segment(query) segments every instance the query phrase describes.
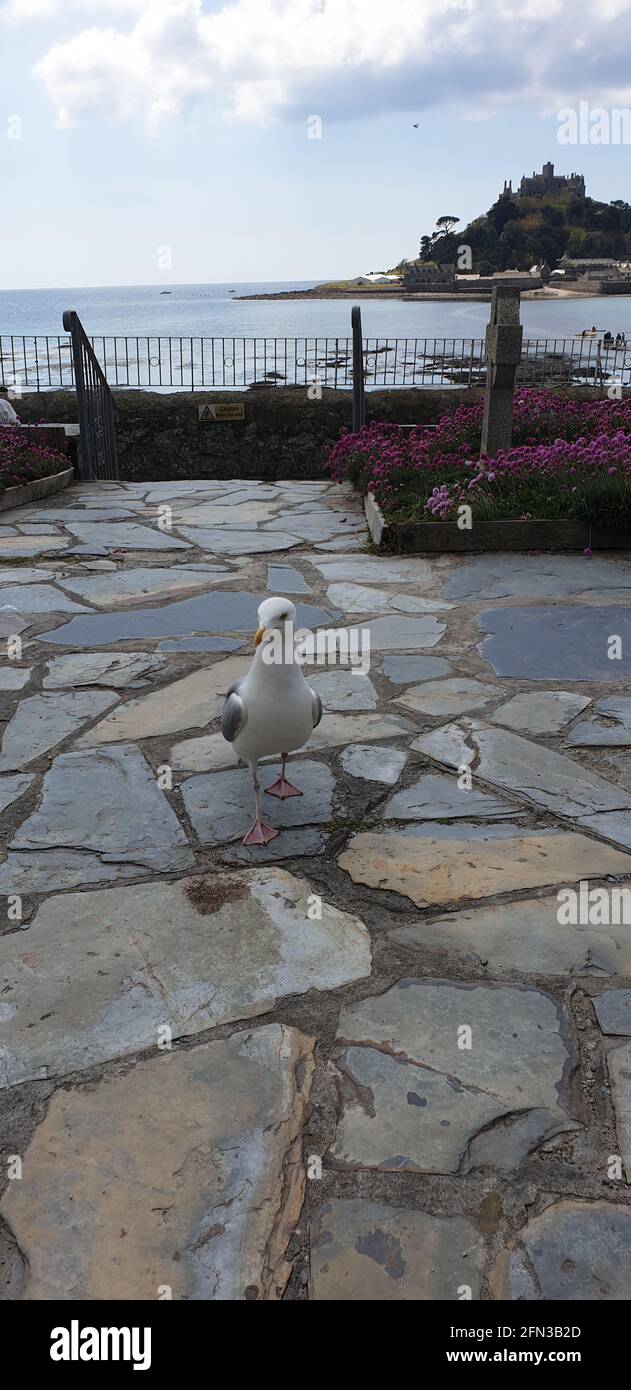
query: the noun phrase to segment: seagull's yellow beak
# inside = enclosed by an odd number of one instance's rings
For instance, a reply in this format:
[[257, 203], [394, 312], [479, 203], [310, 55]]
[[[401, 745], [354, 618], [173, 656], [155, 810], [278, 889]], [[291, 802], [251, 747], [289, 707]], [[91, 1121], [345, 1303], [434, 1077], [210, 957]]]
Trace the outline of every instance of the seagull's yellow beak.
[[266, 630], [264, 626], [260, 626], [257, 631], [255, 635], [254, 642], [255, 648], [259, 645], [262, 640]]

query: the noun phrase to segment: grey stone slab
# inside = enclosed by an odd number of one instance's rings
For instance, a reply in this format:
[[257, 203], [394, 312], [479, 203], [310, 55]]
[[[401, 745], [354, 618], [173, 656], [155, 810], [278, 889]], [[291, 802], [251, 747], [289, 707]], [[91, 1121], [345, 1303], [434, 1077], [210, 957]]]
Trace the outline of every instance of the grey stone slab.
[[[466, 985], [406, 979], [381, 994], [342, 1009], [339, 1025], [341, 1048], [337, 1063], [343, 1110], [330, 1154], [338, 1166], [448, 1173], [469, 1170], [475, 1141], [484, 1132], [484, 1151], [477, 1166], [516, 1168], [534, 1145], [576, 1125], [568, 1112], [567, 1085], [575, 1062], [567, 1022], [557, 1002], [547, 993], [523, 986]], [[516, 1112], [533, 1117], [531, 1126], [513, 1123]], [[511, 1126], [510, 1143], [505, 1131]]]
[[14, 608], [19, 612], [28, 614], [35, 613], [71, 613], [90, 612], [84, 604], [79, 604], [69, 598], [61, 591], [50, 585], [29, 584], [20, 586], [7, 585], [0, 588], [0, 605], [4, 608]]
[[297, 829], [282, 830], [282, 834], [263, 846], [244, 847], [238, 839], [221, 849], [221, 859], [225, 864], [239, 866], [258, 866], [262, 863], [273, 863], [294, 858], [313, 857], [324, 854], [327, 848], [328, 838], [326, 833], [313, 827], [305, 827]]
[[232, 530], [227, 527], [213, 529], [200, 527], [192, 528], [180, 527], [178, 531], [196, 546], [213, 554], [232, 555], [256, 554], [289, 549], [301, 545], [301, 538], [295, 534], [289, 534], [284, 531], [258, 531], [252, 528], [245, 530]]
[[353, 529], [352, 525], [341, 527], [338, 519], [332, 513], [325, 518], [321, 519], [307, 515], [301, 515], [293, 511], [285, 511], [274, 521], [265, 522], [261, 529], [263, 534], [267, 536], [275, 534], [290, 533], [304, 541], [321, 542], [336, 538], [340, 534], [340, 530], [344, 531]]
[[444, 582], [445, 597], [459, 601], [490, 600], [504, 598], [554, 598], [591, 593], [603, 596], [631, 590], [631, 566], [622, 560], [568, 555], [522, 555], [501, 553], [478, 556], [455, 568]]
[[432, 648], [439, 642], [445, 631], [445, 625], [432, 616], [413, 617], [401, 616], [395, 613], [375, 619], [362, 620], [360, 625], [362, 634], [368, 634], [371, 652], [394, 651], [414, 651], [420, 648]]
[[631, 699], [619, 696], [598, 701], [594, 708], [594, 714], [603, 719], [611, 720], [614, 724], [602, 724], [595, 718], [576, 725], [567, 736], [566, 742], [568, 746], [597, 746], [624, 747], [631, 746]]
[[[181, 784], [182, 797], [193, 827], [203, 845], [221, 844], [244, 835], [254, 819], [253, 800], [249, 770], [245, 768], [192, 776]], [[332, 818], [335, 780], [329, 768], [324, 764], [313, 761], [289, 761], [287, 777], [303, 792], [303, 797], [291, 797], [285, 800], [265, 795], [264, 788], [276, 779], [279, 765], [264, 764], [259, 767], [260, 795], [263, 817], [276, 829], [328, 823]]]
[[437, 716], [457, 715], [466, 711], [483, 707], [501, 694], [497, 687], [471, 679], [460, 677], [452, 677], [443, 680], [433, 681], [426, 681], [405, 691], [396, 697], [393, 702], [415, 712]]
[[583, 828], [588, 830], [625, 848], [631, 848], [631, 810], [617, 812], [580, 816], [577, 823]]
[[631, 974], [631, 939], [627, 925], [569, 924], [560, 918], [558, 898], [556, 894], [502, 903], [487, 903], [482, 906], [453, 912], [432, 920], [423, 919], [395, 930], [391, 936], [400, 944], [420, 951], [425, 961], [429, 952], [438, 952], [437, 960], [467, 965], [475, 975], [482, 970], [492, 978], [503, 980], [513, 970], [521, 980], [529, 975], [558, 976], [627, 976]]
[[298, 570], [291, 566], [276, 564], [269, 564], [267, 568], [267, 588], [270, 593], [307, 594], [311, 592], [303, 576]]
[[309, 751], [376, 740], [400, 737], [414, 732], [414, 727], [409, 720], [389, 714], [374, 713], [344, 714], [325, 711], [320, 724], [316, 727], [308, 743]]
[[[522, 607], [491, 610], [478, 615], [477, 622], [486, 636], [478, 646], [480, 654], [499, 676], [533, 680], [604, 681], [622, 680], [631, 674], [631, 608], [614, 605], [555, 607]], [[621, 638], [621, 659], [609, 659], [610, 639], [613, 635]]]
[[345, 771], [354, 777], [387, 785], [394, 785], [398, 779], [407, 760], [407, 754], [403, 751], [395, 748], [357, 744], [345, 748], [340, 755], [340, 764]]
[[615, 1115], [619, 1149], [627, 1184], [631, 1183], [631, 1041], [610, 1043], [607, 1050], [607, 1065], [611, 1087]]
[[70, 888], [80, 888], [89, 884], [114, 883], [135, 878], [147, 871], [135, 864], [110, 863], [95, 853], [67, 848], [36, 851], [9, 851], [4, 862], [0, 864], [0, 897], [16, 894], [43, 894], [57, 893]]
[[502, 801], [474, 789], [467, 790], [459, 789], [457, 777], [430, 774], [424, 774], [410, 786], [394, 794], [387, 802], [383, 812], [384, 819], [427, 821], [458, 818], [486, 818], [490, 819], [507, 818], [519, 814], [520, 808], [513, 803]]
[[223, 498], [221, 507], [215, 498], [211, 501], [197, 500], [192, 505], [176, 506], [174, 512], [174, 523], [179, 530], [184, 525], [193, 528], [200, 526], [214, 528], [228, 525], [238, 528], [255, 530], [259, 522], [266, 522], [275, 516], [276, 508], [272, 501], [254, 500], [236, 504], [232, 498]]
[[[90, 647], [103, 646], [121, 640], [160, 640], [211, 633], [246, 632], [253, 635], [258, 627], [257, 611], [262, 597], [260, 593], [215, 591], [173, 603], [147, 608], [92, 615], [71, 621], [63, 626], [46, 633], [46, 641], [70, 647]], [[297, 627], [313, 628], [331, 622], [336, 615], [327, 610], [306, 604], [297, 604]]]
[[66, 521], [66, 528], [84, 546], [108, 550], [184, 550], [190, 548], [187, 543], [169, 532], [160, 530], [157, 526], [142, 525], [132, 522], [74, 522]]
[[31, 668], [22, 668], [15, 665], [6, 665], [0, 667], [0, 691], [20, 691], [28, 682], [31, 675]]
[[341, 556], [330, 560], [321, 560], [311, 559], [310, 563], [322, 574], [328, 583], [347, 580], [356, 583], [373, 584], [394, 583], [412, 583], [420, 587], [430, 584], [435, 576], [430, 562], [419, 558], [400, 558], [366, 555], [362, 556], [352, 555], [348, 557]]
[[126, 741], [135, 741], [205, 726], [222, 712], [224, 698], [229, 686], [244, 675], [249, 663], [243, 658], [229, 658], [207, 667], [200, 667], [181, 678], [162, 686], [157, 690], [127, 701], [108, 717], [92, 728], [78, 746], [90, 746]]
[[[521, 692], [497, 709], [491, 717], [496, 722], [522, 733], [534, 735], [558, 734], [566, 724], [585, 709], [591, 702], [590, 698], [571, 692], [554, 690], [545, 691]], [[571, 734], [568, 741], [572, 741]]]
[[310, 677], [310, 684], [320, 695], [324, 709], [332, 711], [361, 710], [375, 710], [377, 705], [377, 693], [368, 675], [364, 675], [360, 670], [341, 669], [323, 674], [317, 673]]
[[514, 1244], [501, 1252], [491, 1275], [491, 1293], [494, 1300], [543, 1301], [615, 1301], [631, 1299], [631, 1212], [627, 1206], [601, 1201], [580, 1201], [572, 1199], [554, 1202], [527, 1223]]
[[385, 676], [394, 684], [407, 685], [411, 683], [443, 676], [449, 674], [451, 667], [449, 662], [441, 658], [429, 656], [425, 657], [421, 656], [404, 656], [384, 657], [381, 667]]
[[323, 902], [319, 919], [309, 917], [310, 884], [277, 867], [242, 871], [57, 896], [41, 903], [29, 929], [27, 962], [19, 933], [0, 939], [3, 985], [0, 1013], [0, 1085], [11, 1086], [30, 1079], [64, 1074], [156, 1045], [161, 1026], [168, 1025], [174, 1038], [195, 1034], [212, 1027], [265, 1013], [283, 996], [334, 989], [367, 976], [371, 968], [370, 937], [361, 919]]
[[332, 1301], [461, 1300], [465, 1288], [471, 1298], [478, 1300], [484, 1263], [484, 1246], [482, 1234], [462, 1216], [439, 1216], [403, 1207], [395, 1208], [358, 1198], [328, 1200], [318, 1209], [311, 1226], [310, 1299]]
[[31, 504], [27, 507], [14, 512], [15, 520], [28, 526], [30, 522], [52, 522], [64, 524], [68, 522], [95, 521], [113, 521], [119, 518], [133, 517], [133, 512], [129, 507], [125, 508], [117, 505], [106, 506], [102, 499], [87, 512], [76, 506], [68, 505], [64, 507], [42, 508], [35, 507]]
[[164, 658], [143, 652], [83, 653], [62, 655], [47, 662], [47, 673], [43, 681], [43, 689], [57, 689], [72, 686], [100, 685], [113, 688], [124, 688], [146, 683], [141, 678], [164, 670], [168, 666]]
[[158, 652], [192, 652], [199, 651], [232, 653], [244, 649], [244, 643], [233, 639], [216, 637], [190, 637], [181, 639], [167, 640], [158, 644]]
[[65, 551], [69, 544], [69, 538], [64, 536], [47, 537], [38, 535], [27, 535], [21, 534], [0, 539], [0, 560], [27, 559], [33, 558], [39, 555], [48, 555], [56, 551]]
[[[188, 869], [193, 865], [193, 858], [185, 835], [151, 768], [137, 747], [131, 744], [60, 754], [45, 777], [41, 805], [16, 833], [9, 847], [15, 851], [86, 850], [86, 865], [91, 855], [108, 864], [135, 865], [138, 871], [149, 869], [165, 873]], [[95, 881], [87, 875], [85, 882]]]
[[41, 693], [22, 700], [4, 731], [0, 756], [0, 770], [20, 770], [60, 743], [114, 704], [117, 697], [104, 691], [86, 690], [63, 693]]
[[168, 1290], [174, 1301], [280, 1300], [293, 1266], [287, 1245], [299, 1221], [305, 1187], [301, 1140], [313, 1070], [314, 1041], [288, 1026], [271, 1024], [233, 1034], [230, 1038], [140, 1059], [123, 1073], [103, 1076], [92, 1086], [58, 1088], [28, 1143], [23, 1163], [31, 1181], [9, 1183], [2, 1204], [1, 1214], [23, 1254], [23, 1272], [16, 1275], [11, 1295], [29, 1301], [83, 1298], [96, 1304], [117, 1294], [122, 1300], [157, 1300]]
[[327, 596], [330, 602], [347, 613], [368, 614], [383, 614], [395, 611], [399, 612], [416, 613], [440, 611], [452, 606], [435, 600], [404, 593], [393, 593], [366, 585], [341, 582], [331, 585], [327, 590]]
[[354, 537], [346, 536], [325, 542], [317, 542], [313, 545], [315, 550], [322, 553], [342, 551], [363, 550], [366, 544], [366, 537], [361, 533]]
[[32, 625], [31, 621], [19, 615], [16, 611], [4, 612], [0, 611], [0, 639], [10, 638], [18, 635]]
[[420, 736], [413, 744], [414, 748], [441, 762], [458, 769], [461, 765], [470, 763], [477, 754], [476, 775], [481, 779], [505, 789], [554, 813], [572, 817], [592, 816], [602, 812], [631, 809], [631, 796], [566, 756], [522, 738], [515, 734], [485, 724], [480, 720], [465, 718], [457, 724], [447, 725]]
[[64, 588], [81, 597], [88, 603], [100, 609], [111, 609], [120, 602], [137, 601], [147, 597], [156, 598], [162, 595], [175, 597], [183, 591], [208, 587], [220, 577], [232, 574], [226, 567], [207, 567], [202, 570], [187, 569], [182, 564], [169, 567], [144, 567], [122, 570], [95, 577], [66, 578], [59, 580]]
[[631, 989], [617, 989], [606, 991], [592, 1001], [598, 1022], [603, 1033], [619, 1035], [631, 1037]]
[[[60, 576], [54, 569], [35, 568], [26, 566], [3, 566], [0, 570], [0, 585], [11, 584], [42, 584], [58, 580]], [[0, 602], [2, 598], [3, 589], [0, 587]]]
[[0, 777], [0, 813], [2, 813], [30, 787], [34, 780], [33, 775], [27, 774], [19, 774], [14, 776], [4, 776]]

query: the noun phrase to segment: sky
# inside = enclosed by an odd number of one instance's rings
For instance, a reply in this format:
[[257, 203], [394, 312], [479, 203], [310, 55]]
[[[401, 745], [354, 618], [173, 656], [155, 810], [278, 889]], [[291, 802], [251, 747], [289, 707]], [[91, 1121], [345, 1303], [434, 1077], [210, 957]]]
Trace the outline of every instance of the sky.
[[326, 279], [382, 270], [417, 254], [419, 240], [444, 213], [466, 221], [486, 210], [504, 186], [552, 159], [558, 172], [583, 171], [589, 194], [600, 199], [631, 198], [628, 144], [602, 141], [565, 145], [558, 140], [564, 110], [631, 108], [631, 0], [221, 0], [0, 0], [0, 289]]

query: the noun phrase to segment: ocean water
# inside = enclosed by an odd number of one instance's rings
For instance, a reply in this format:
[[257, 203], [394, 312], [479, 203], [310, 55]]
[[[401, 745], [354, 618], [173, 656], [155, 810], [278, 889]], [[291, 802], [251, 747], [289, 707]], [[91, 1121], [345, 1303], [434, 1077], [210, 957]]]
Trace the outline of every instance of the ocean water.
[[[169, 287], [170, 293], [162, 293], [163, 286], [0, 291], [0, 335], [63, 334], [62, 315], [65, 308], [76, 309], [89, 336], [100, 334], [225, 337], [350, 337], [350, 310], [357, 297], [340, 300], [247, 301], [236, 298], [241, 294], [310, 288], [314, 281], [276, 283], [186, 285]], [[489, 304], [445, 301], [362, 300], [362, 324], [365, 337], [418, 338], [481, 338], [489, 316]], [[593, 298], [522, 301], [521, 320], [528, 338], [568, 338], [595, 324], [600, 330], [625, 331], [631, 341], [631, 295], [613, 299]]]

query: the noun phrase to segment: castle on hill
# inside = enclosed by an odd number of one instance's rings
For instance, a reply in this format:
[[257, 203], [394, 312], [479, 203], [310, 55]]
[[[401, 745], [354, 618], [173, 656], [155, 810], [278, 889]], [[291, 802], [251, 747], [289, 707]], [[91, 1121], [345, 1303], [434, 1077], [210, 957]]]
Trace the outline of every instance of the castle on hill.
[[569, 175], [555, 175], [553, 162], [546, 162], [542, 168], [542, 172], [538, 174], [533, 170], [532, 177], [522, 176], [518, 190], [512, 190], [512, 180], [504, 183], [503, 195], [511, 197], [530, 196], [539, 196], [556, 197], [568, 192], [580, 197], [585, 197], [586, 193], [584, 175], [573, 172]]

